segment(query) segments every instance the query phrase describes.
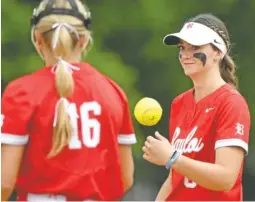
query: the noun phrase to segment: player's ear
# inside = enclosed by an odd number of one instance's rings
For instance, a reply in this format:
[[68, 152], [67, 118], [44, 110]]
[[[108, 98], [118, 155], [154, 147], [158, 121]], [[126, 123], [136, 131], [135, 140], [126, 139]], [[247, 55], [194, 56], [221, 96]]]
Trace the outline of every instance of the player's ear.
[[88, 35], [84, 34], [86, 35], [81, 35], [77, 44], [78, 48], [82, 48], [87, 46], [89, 38], [88, 39]]
[[38, 31], [36, 29], [34, 33], [35, 37], [35, 43], [38, 49], [41, 50], [43, 45], [43, 39], [42, 34]]
[[215, 50], [214, 59], [215, 62], [221, 61], [222, 57], [223, 59], [223, 54], [220, 50], [216, 49], [218, 50]]

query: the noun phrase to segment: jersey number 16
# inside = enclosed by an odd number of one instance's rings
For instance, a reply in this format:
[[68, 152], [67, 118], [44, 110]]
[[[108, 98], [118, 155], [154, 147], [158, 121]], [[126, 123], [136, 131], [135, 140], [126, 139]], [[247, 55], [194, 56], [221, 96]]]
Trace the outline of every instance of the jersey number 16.
[[76, 104], [72, 103], [69, 104], [69, 109], [68, 107], [70, 121], [72, 129], [72, 137], [69, 143], [69, 149], [78, 149], [82, 148], [82, 144], [89, 148], [96, 148], [100, 141], [100, 132], [101, 128], [100, 124], [98, 120], [94, 118], [90, 118], [89, 115], [90, 112], [97, 116], [102, 114], [101, 113], [101, 107], [98, 102], [93, 101], [95, 102], [86, 102], [81, 105], [79, 111], [80, 112], [81, 130], [82, 140], [79, 139], [78, 132], [78, 119], [79, 117], [77, 112], [77, 108]]

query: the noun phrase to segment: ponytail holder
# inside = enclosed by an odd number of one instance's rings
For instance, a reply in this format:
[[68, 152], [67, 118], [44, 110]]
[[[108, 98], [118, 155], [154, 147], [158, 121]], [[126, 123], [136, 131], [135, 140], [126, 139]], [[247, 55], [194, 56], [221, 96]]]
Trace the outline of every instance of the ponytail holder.
[[64, 22], [58, 22], [52, 25], [52, 29], [56, 29], [54, 35], [53, 34], [52, 44], [52, 48], [55, 49], [57, 45], [59, 38], [61, 28], [64, 27], [68, 30], [69, 33], [74, 33], [76, 37], [79, 40], [80, 39], [79, 34], [75, 28], [69, 24]]
[[56, 73], [59, 69], [60, 65], [59, 67], [59, 64], [62, 64], [64, 68], [64, 71], [70, 74], [72, 74], [73, 70], [79, 71], [80, 69], [80, 68], [71, 64], [64, 60], [60, 57], [57, 57], [58, 62], [57, 63], [52, 69], [52, 71], [51, 69], [52, 73]]

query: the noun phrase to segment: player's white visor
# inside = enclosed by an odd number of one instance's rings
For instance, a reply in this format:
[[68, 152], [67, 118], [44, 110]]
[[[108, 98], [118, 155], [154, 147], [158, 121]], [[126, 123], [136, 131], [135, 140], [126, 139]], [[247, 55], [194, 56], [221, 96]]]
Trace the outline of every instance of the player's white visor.
[[164, 45], [176, 45], [181, 41], [179, 40], [183, 40], [190, 44], [195, 46], [199, 46], [208, 44], [212, 44], [216, 47], [225, 55], [227, 51], [227, 48], [225, 43], [223, 39], [214, 31], [208, 27], [202, 24], [194, 22], [190, 22], [185, 24], [184, 25], [180, 32], [166, 35], [163, 40]]

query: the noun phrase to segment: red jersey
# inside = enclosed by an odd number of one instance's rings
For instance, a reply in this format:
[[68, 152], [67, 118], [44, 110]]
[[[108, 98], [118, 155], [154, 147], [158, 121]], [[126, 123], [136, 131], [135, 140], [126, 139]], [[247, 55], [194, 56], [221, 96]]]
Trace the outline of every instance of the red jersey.
[[[170, 115], [170, 141], [175, 149], [180, 151], [187, 157], [204, 162], [215, 163], [215, 151], [217, 148], [229, 146], [237, 146], [243, 148], [246, 153], [248, 152], [248, 144], [250, 125], [250, 116], [247, 104], [243, 97], [232, 87], [228, 84], [226, 84], [221, 87], [212, 93], [196, 103], [193, 97], [193, 89], [190, 90], [178, 96], [172, 103]], [[225, 201], [229, 200], [236, 201], [242, 201], [242, 175], [243, 169], [241, 168], [236, 182], [233, 188], [228, 192], [212, 191], [202, 187], [192, 181], [172, 170], [172, 191], [169, 195], [166, 200], [173, 201], [183, 200], [198, 201], [196, 200]]]
[[[63, 197], [67, 200], [75, 200], [79, 201], [88, 199], [101, 200], [115, 200], [120, 198], [124, 195], [121, 173], [118, 144], [135, 144], [136, 140], [130, 115], [127, 98], [124, 92], [115, 83], [86, 63], [74, 64], [81, 69], [72, 73], [75, 86], [73, 96], [67, 98], [69, 103], [69, 109], [74, 116], [71, 121], [73, 132], [71, 142], [58, 155], [50, 159], [47, 156], [52, 146], [52, 140], [53, 124], [56, 104], [59, 99], [55, 86], [55, 76], [52, 72], [52, 67], [46, 67], [34, 73], [15, 80], [8, 85], [3, 95], [2, 102], [2, 129], [1, 140], [2, 144], [26, 145], [23, 159], [16, 186], [18, 194], [18, 200], [27, 200], [29, 197], [37, 201], [36, 194], [48, 194], [57, 195]], [[41, 197], [45, 195], [37, 195]]]

